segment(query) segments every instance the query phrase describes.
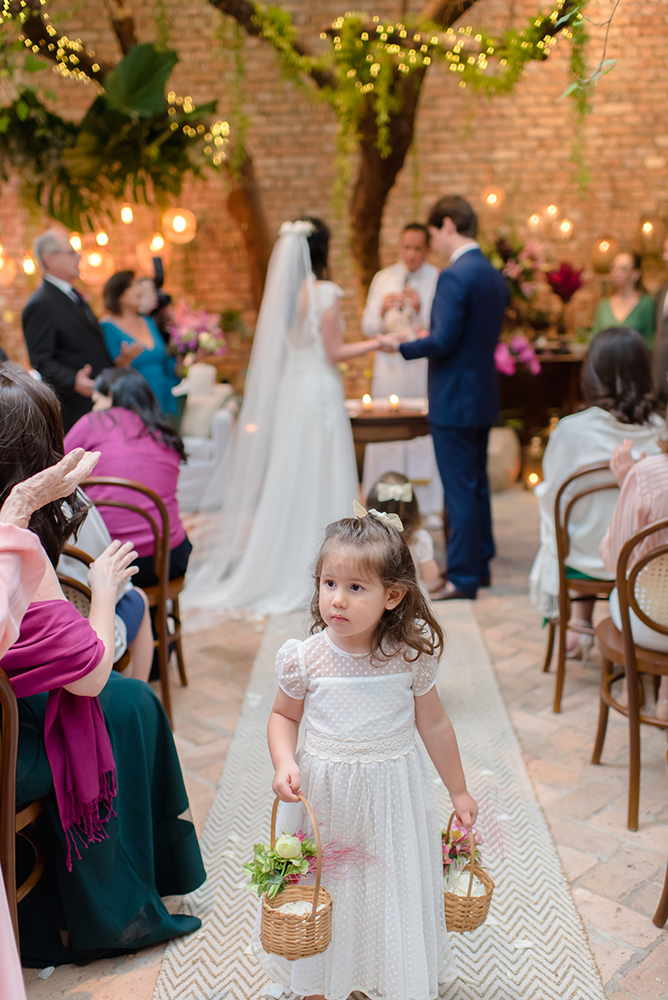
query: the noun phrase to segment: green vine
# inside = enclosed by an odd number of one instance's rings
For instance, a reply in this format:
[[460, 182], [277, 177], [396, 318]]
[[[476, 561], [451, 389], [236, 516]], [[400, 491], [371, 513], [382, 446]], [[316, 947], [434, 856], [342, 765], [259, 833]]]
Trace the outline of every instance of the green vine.
[[214, 35], [224, 53], [231, 52], [233, 57], [231, 73], [227, 73], [230, 104], [230, 127], [234, 137], [234, 142], [229, 151], [227, 165], [230, 173], [235, 180], [240, 180], [243, 165], [247, 158], [246, 140], [250, 119], [244, 109], [244, 100], [247, 74], [245, 56], [245, 32], [238, 23], [222, 14]]
[[156, 39], [155, 46], [158, 51], [165, 51], [169, 48], [172, 31], [172, 25], [166, 5], [165, 0], [154, 0], [155, 4], [154, 13], [154, 22], [156, 30]]
[[[593, 81], [586, 84], [573, 87], [570, 93], [575, 109], [575, 137], [571, 149], [570, 160], [574, 165], [577, 190], [581, 198], [585, 197], [587, 188], [592, 175], [586, 164], [585, 155], [585, 145], [586, 119], [592, 110], [592, 93], [595, 85]], [[581, 10], [574, 19], [569, 33], [572, 39], [570, 63], [570, 73], [575, 82], [585, 81], [587, 77], [586, 49], [588, 40], [588, 34]]]

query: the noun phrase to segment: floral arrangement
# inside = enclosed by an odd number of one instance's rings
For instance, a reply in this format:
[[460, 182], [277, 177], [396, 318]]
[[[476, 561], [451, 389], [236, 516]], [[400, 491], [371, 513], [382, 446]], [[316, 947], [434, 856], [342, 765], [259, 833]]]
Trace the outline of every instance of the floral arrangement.
[[504, 375], [511, 375], [515, 373], [518, 363], [524, 364], [532, 375], [538, 375], [541, 371], [541, 365], [531, 344], [525, 337], [516, 333], [509, 342], [501, 341], [497, 344], [495, 351], [495, 368]]
[[583, 270], [574, 268], [566, 262], [562, 262], [556, 270], [547, 271], [545, 275], [547, 282], [564, 304], [568, 304], [576, 291], [585, 283], [581, 277]]
[[261, 897], [266, 892], [269, 899], [272, 899], [288, 885], [296, 883], [304, 876], [315, 873], [316, 861], [316, 845], [301, 832], [296, 835], [283, 833], [276, 840], [274, 850], [268, 845], [260, 843], [254, 844], [254, 857], [252, 862], [243, 865], [243, 870], [250, 880], [245, 888]]
[[191, 308], [185, 299], [181, 299], [173, 309], [173, 323], [169, 330], [170, 343], [175, 353], [180, 356], [190, 353], [200, 353], [222, 356], [227, 352], [227, 345], [225, 335], [220, 325], [220, 319], [218, 315], [201, 310]]
[[[448, 836], [446, 829], [442, 829], [443, 877], [447, 884], [453, 883], [465, 866], [471, 861], [470, 842], [469, 832], [459, 824], [456, 818], [452, 822]], [[481, 835], [475, 830], [474, 835], [475, 850], [474, 863], [481, 865], [481, 853], [477, 848], [483, 841]]]
[[535, 296], [537, 289], [537, 281], [545, 262], [543, 248], [537, 240], [531, 240], [524, 245], [515, 237], [508, 238], [499, 236], [484, 248], [485, 252], [493, 266], [503, 274], [509, 286], [511, 298], [529, 301]]

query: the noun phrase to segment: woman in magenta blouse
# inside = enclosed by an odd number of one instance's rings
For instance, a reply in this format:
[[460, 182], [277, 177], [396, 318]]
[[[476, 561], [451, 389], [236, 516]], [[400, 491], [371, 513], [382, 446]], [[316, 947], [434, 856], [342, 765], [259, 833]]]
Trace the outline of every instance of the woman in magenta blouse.
[[[182, 440], [169, 423], [144, 377], [132, 368], [105, 369], [98, 377], [93, 394], [94, 408], [71, 428], [65, 439], [66, 452], [78, 447], [101, 452], [95, 475], [130, 479], [147, 486], [161, 498], [167, 509], [170, 521], [170, 580], [184, 575], [192, 547], [179, 516], [176, 494], [180, 463], [186, 458]], [[113, 539], [132, 542], [139, 556], [136, 561], [139, 571], [132, 582], [141, 587], [155, 585], [157, 581], [153, 566], [154, 538], [148, 522], [140, 515], [121, 508], [101, 506], [100, 511]], [[91, 486], [87, 491], [92, 500], [115, 499], [133, 503], [144, 508], [160, 523], [158, 511], [149, 499], [118, 486]]]

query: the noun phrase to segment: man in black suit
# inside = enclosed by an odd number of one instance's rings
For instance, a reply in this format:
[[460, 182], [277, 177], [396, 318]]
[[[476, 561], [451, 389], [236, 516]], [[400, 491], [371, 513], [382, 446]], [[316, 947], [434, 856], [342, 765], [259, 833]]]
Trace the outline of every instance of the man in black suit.
[[60, 399], [65, 433], [81, 417], [91, 410], [94, 380], [101, 370], [113, 365], [105, 345], [102, 331], [95, 316], [81, 294], [72, 285], [79, 277], [80, 254], [70, 245], [68, 237], [64, 231], [52, 229], [39, 236], [34, 243], [34, 254], [43, 272], [43, 283], [28, 300], [22, 315], [23, 329], [31, 364], [57, 392]]
[[490, 584], [490, 561], [495, 553], [492, 529], [489, 490], [486, 467], [489, 430], [498, 417], [499, 391], [494, 356], [509, 298], [507, 282], [482, 253], [477, 240], [477, 218], [470, 204], [459, 196], [444, 196], [433, 206], [428, 222], [434, 248], [451, 263], [439, 276], [432, 305], [429, 335], [399, 345], [404, 359], [429, 357], [428, 391], [430, 424], [437, 461], [443, 484], [450, 529], [447, 544], [448, 578], [443, 599], [476, 598], [478, 587]]

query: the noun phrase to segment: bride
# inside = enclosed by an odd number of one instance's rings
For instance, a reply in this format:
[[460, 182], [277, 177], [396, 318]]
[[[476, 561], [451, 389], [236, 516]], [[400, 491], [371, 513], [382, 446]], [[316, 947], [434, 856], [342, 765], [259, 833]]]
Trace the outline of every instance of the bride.
[[190, 608], [243, 610], [263, 614], [288, 612], [308, 606], [312, 590], [312, 566], [327, 523], [348, 516], [359, 491], [351, 426], [345, 411], [343, 388], [336, 364], [375, 349], [392, 349], [382, 336], [356, 343], [344, 343], [344, 323], [339, 303], [344, 291], [328, 279], [329, 229], [318, 218], [306, 217], [282, 226], [271, 258], [250, 360], [243, 403], [229, 447], [214, 475], [193, 533], [194, 546], [183, 604]]

